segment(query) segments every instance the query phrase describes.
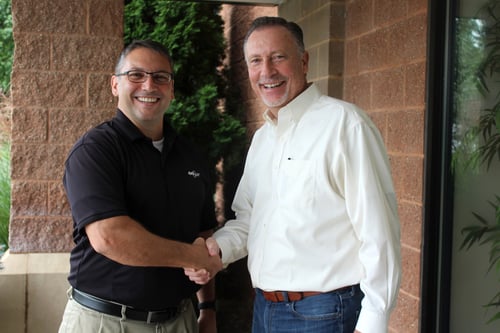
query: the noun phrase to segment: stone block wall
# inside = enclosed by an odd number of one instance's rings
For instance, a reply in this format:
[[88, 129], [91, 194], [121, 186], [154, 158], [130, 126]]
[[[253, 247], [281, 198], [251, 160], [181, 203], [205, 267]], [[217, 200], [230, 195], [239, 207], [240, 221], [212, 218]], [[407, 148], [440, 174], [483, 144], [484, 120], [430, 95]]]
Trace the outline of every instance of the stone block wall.
[[72, 226], [69, 208], [62, 185], [62, 178], [64, 161], [70, 148], [79, 136], [98, 123], [115, 113], [115, 103], [111, 94], [109, 80], [117, 57], [123, 46], [123, 0], [87, 0], [77, 1], [55, 0], [12, 0], [13, 31], [15, 47], [11, 86], [12, 108], [12, 202], [9, 245], [11, 253], [44, 252], [65, 252], [71, 249]]

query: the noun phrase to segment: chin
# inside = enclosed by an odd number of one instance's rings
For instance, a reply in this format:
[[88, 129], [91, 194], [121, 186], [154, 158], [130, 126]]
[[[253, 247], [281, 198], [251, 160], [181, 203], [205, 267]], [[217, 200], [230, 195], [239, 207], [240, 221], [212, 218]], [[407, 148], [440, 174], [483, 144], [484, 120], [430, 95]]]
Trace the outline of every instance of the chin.
[[273, 101], [271, 101], [267, 99], [262, 99], [263, 103], [269, 108], [280, 108], [286, 105], [287, 103], [286, 99], [282, 99]]

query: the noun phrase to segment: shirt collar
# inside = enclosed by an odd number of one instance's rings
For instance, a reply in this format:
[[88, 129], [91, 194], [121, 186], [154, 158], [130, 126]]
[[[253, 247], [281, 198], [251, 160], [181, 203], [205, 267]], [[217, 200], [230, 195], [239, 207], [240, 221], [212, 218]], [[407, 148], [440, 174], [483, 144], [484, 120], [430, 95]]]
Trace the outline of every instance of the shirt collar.
[[275, 119], [268, 108], [263, 115], [265, 121], [271, 125], [275, 127], [287, 126], [286, 124], [292, 123], [297, 123], [303, 115], [316, 100], [320, 98], [321, 93], [315, 83], [310, 83], [308, 87], [304, 91], [282, 108], [278, 112], [278, 119]]
[[278, 119], [274, 118], [269, 109], [264, 112], [264, 120], [276, 130], [277, 135], [281, 135], [286, 132], [289, 127], [293, 124], [297, 124], [302, 116], [306, 113], [309, 108], [316, 100], [320, 98], [321, 94], [316, 84], [310, 83], [308, 88], [301, 93], [278, 111]]
[[[120, 109], [117, 109], [116, 115], [111, 122], [111, 126], [117, 130], [122, 133], [122, 135], [132, 142], [140, 140], [144, 140], [152, 143], [152, 140], [144, 135], [130, 120]], [[163, 122], [163, 129], [164, 135], [163, 135], [165, 142], [173, 140], [176, 135], [175, 133], [169, 124], [165, 114]]]

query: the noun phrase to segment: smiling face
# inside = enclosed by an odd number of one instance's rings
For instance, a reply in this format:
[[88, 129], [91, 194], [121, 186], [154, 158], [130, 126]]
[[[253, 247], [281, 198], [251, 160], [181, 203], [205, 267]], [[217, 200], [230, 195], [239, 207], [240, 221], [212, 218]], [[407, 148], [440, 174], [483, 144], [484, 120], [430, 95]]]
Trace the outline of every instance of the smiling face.
[[[155, 83], [149, 74], [144, 83], [136, 83], [129, 81], [126, 75], [121, 76], [112, 76], [111, 85], [113, 95], [118, 97], [118, 108], [147, 136], [155, 140], [161, 138], [163, 126], [163, 116], [165, 112], [174, 98], [174, 81], [167, 84], [159, 84]], [[155, 51], [144, 47], [140, 47], [133, 50], [125, 57], [119, 72], [126, 72], [132, 70], [141, 70], [147, 72], [154, 72], [161, 71], [172, 72], [171, 66], [167, 58]]]
[[276, 116], [279, 109], [287, 104], [307, 88], [308, 52], [301, 53], [298, 46], [290, 32], [285, 28], [281, 26], [267, 26], [258, 29], [251, 33], [245, 45], [245, 57], [247, 64], [249, 76], [252, 88], [274, 115]]

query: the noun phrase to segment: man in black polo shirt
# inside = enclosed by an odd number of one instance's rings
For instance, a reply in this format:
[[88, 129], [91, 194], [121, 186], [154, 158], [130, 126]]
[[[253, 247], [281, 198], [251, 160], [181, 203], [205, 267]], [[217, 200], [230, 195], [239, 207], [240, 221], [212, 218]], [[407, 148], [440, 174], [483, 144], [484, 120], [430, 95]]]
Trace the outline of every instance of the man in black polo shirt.
[[[73, 216], [75, 246], [71, 253], [71, 269], [68, 280], [71, 285], [68, 301], [59, 332], [78, 333], [113, 332], [198, 332], [198, 323], [201, 332], [216, 332], [213, 284], [199, 288], [184, 275], [182, 267], [199, 267], [215, 274], [222, 267], [219, 256], [209, 256], [202, 237], [208, 238], [216, 224], [213, 199], [208, 171], [200, 157], [186, 140], [176, 135], [167, 122], [164, 114], [174, 97], [173, 65], [167, 50], [160, 44], [150, 41], [135, 41], [122, 51], [111, 80], [112, 94], [118, 97], [118, 109], [115, 117], [91, 130], [78, 140], [68, 155], [63, 181]], [[201, 307], [200, 316], [197, 320], [190, 298], [196, 291]]]

